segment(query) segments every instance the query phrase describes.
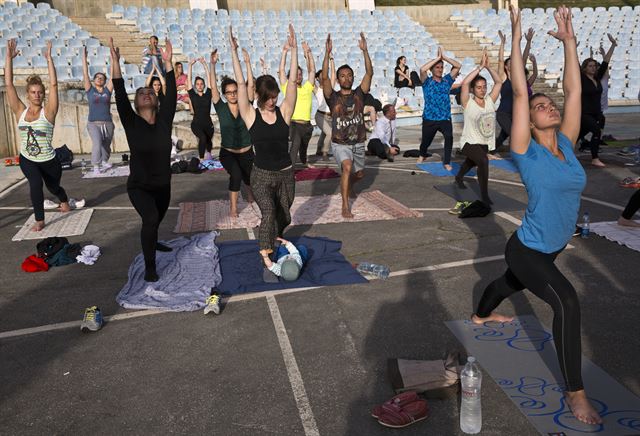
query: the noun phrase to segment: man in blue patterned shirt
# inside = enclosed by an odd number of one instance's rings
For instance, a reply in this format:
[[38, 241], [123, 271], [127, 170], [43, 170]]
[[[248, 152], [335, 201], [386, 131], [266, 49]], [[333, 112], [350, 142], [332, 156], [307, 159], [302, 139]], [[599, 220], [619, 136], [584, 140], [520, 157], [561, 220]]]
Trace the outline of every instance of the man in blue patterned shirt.
[[[459, 73], [462, 64], [444, 55], [441, 47], [439, 47], [437, 57], [423, 65], [420, 69], [420, 78], [423, 82], [424, 104], [422, 128], [422, 138], [420, 146], [420, 155], [418, 159], [419, 164], [430, 155], [427, 151], [432, 142], [435, 135], [438, 131], [444, 135], [444, 153], [443, 164], [446, 170], [451, 171], [452, 168], [450, 164], [453, 142], [453, 131], [451, 119], [450, 89]], [[449, 74], [443, 75], [445, 61], [453, 66]], [[431, 75], [426, 74], [430, 71]]]

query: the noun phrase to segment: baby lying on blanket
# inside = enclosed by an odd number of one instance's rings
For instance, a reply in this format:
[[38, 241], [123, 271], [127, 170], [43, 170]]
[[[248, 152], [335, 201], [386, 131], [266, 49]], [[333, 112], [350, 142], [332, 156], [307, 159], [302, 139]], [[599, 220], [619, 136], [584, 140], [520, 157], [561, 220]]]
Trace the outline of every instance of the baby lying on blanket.
[[303, 245], [297, 247], [289, 241], [278, 237], [277, 240], [281, 242], [281, 244], [276, 253], [276, 262], [271, 261], [270, 257], [264, 257], [265, 266], [276, 276], [281, 277], [286, 281], [293, 281], [297, 280], [300, 274], [303, 264], [307, 257], [307, 248]]

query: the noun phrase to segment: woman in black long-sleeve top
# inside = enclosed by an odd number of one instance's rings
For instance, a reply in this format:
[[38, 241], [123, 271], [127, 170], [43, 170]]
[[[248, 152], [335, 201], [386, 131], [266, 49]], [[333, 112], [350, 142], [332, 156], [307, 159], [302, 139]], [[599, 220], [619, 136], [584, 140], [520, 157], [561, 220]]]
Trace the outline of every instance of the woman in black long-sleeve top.
[[127, 181], [127, 191], [132, 204], [142, 219], [141, 240], [143, 254], [145, 262], [145, 281], [153, 282], [159, 279], [156, 269], [156, 260], [155, 251], [170, 251], [170, 248], [157, 242], [159, 225], [165, 215], [169, 205], [171, 186], [170, 154], [172, 146], [171, 137], [172, 125], [176, 108], [177, 92], [172, 63], [172, 45], [167, 39], [165, 49], [161, 50], [166, 72], [166, 96], [160, 109], [155, 93], [148, 87], [139, 88], [136, 92], [134, 103], [136, 111], [132, 109], [125, 88], [119, 63], [119, 49], [114, 47], [112, 38], [110, 44], [113, 69], [113, 83], [115, 91], [117, 109], [125, 131], [131, 155], [130, 162], [130, 175]]
[[583, 61], [581, 69], [582, 97], [582, 111], [580, 137], [582, 137], [589, 133], [592, 134], [590, 141], [586, 142], [583, 139], [581, 150], [588, 147], [590, 149], [592, 157], [592, 165], [602, 168], [606, 165], [598, 158], [599, 147], [601, 140], [602, 129], [604, 126], [604, 117], [601, 106], [601, 98], [603, 90], [601, 82], [603, 76], [607, 73], [610, 59], [617, 44], [616, 40], [610, 35], [608, 36], [612, 44], [609, 50], [604, 56], [602, 64], [598, 68], [596, 60], [589, 58]]

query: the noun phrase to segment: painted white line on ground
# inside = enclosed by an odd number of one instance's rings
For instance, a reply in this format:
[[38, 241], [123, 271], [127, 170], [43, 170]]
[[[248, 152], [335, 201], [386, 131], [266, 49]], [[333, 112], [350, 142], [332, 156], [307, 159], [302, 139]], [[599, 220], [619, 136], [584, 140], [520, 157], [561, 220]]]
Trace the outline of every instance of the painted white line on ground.
[[[407, 275], [419, 272], [440, 270], [462, 266], [493, 261], [502, 259], [504, 256], [490, 256], [481, 258], [458, 261], [415, 268], [392, 272], [389, 276], [394, 277]], [[317, 286], [315, 287], [307, 287], [284, 289], [272, 291], [255, 292], [223, 297], [225, 303], [245, 301], [268, 297], [273, 297], [280, 295], [296, 293], [311, 290], [324, 288], [327, 286]], [[79, 326], [80, 321], [72, 321], [10, 331], [0, 332], [0, 339], [9, 338], [50, 331]], [[175, 313], [166, 311], [151, 309], [153, 310], [142, 310], [128, 313], [118, 314], [106, 317], [105, 320], [110, 321], [114, 321], [166, 313]]]
[[411, 210], [416, 211], [448, 211], [451, 209], [449, 208], [410, 208]]
[[519, 226], [523, 223], [520, 219], [516, 218], [511, 215], [501, 211], [494, 212], [494, 214], [518, 226]]
[[[90, 207], [95, 210], [126, 210], [135, 211], [135, 208], [131, 206], [85, 206], [86, 208]], [[32, 210], [32, 207], [0, 207], [0, 210]], [[169, 207], [168, 210], [179, 210], [179, 207]], [[51, 209], [51, 211], [55, 211], [57, 209]]]
[[267, 300], [286, 368], [287, 372], [304, 430], [306, 436], [319, 436], [320, 434], [310, 404], [299, 368], [285, 327], [276, 301], [273, 296], [268, 296]]
[[[78, 321], [74, 321], [52, 324], [36, 327], [3, 332], [0, 332], [0, 339], [3, 339], [16, 337], [39, 333], [71, 328], [79, 328], [81, 322], [79, 319]], [[169, 313], [171, 312], [160, 310], [141, 310], [133, 312], [113, 315], [105, 317], [103, 321], [108, 322], [129, 319], [159, 314], [162, 313]]]
[[1, 192], [0, 193], [0, 198], [2, 198], [9, 194], [12, 191], [27, 182], [27, 178], [23, 178], [23, 179], [17, 182], [10, 186], [6, 189]]

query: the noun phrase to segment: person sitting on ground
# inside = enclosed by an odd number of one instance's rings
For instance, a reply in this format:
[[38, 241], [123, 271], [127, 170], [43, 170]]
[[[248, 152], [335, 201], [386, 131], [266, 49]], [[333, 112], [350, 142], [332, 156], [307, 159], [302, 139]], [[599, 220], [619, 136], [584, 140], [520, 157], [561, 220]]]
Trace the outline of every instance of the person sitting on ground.
[[412, 88], [415, 86], [412, 81], [410, 74], [410, 70], [406, 63], [406, 56], [401, 56], [397, 58], [396, 65], [394, 72], [394, 87], [399, 89], [401, 88], [408, 87]]
[[182, 62], [175, 62], [174, 67], [178, 97], [177, 96], [178, 102], [185, 104], [188, 110], [190, 107], [190, 101], [188, 93], [187, 84], [188, 78], [184, 71]]
[[280, 277], [286, 281], [294, 281], [298, 279], [305, 260], [307, 257], [307, 248], [303, 245], [297, 247], [289, 241], [279, 237], [275, 239], [281, 243], [276, 253], [276, 262], [271, 261], [268, 256], [264, 258], [264, 263], [268, 270], [272, 272], [275, 276]]
[[158, 101], [160, 105], [163, 103], [166, 92], [166, 82], [164, 77], [154, 64], [145, 82], [145, 88], [151, 88], [156, 96]]
[[382, 109], [383, 115], [377, 121], [373, 132], [368, 143], [367, 148], [370, 153], [382, 159], [386, 159], [390, 162], [394, 162], [394, 156], [398, 154], [400, 150], [397, 144], [396, 125], [396, 110], [394, 104], [386, 104]]
[[154, 66], [159, 69], [160, 75], [165, 76], [165, 70], [160, 50], [158, 46], [158, 37], [154, 35], [149, 38], [149, 45], [143, 49], [142, 60], [143, 74], [149, 74], [153, 70]]

